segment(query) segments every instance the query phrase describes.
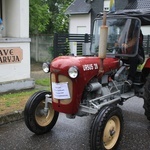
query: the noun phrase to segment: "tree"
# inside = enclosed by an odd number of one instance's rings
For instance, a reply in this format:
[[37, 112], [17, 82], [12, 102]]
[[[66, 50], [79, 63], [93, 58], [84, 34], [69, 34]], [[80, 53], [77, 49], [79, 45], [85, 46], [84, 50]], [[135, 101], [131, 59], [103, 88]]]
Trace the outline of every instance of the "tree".
[[68, 32], [69, 16], [64, 13], [73, 0], [36, 0], [30, 0], [30, 33], [51, 33], [51, 34], [56, 32], [59, 33], [64, 33]]
[[35, 34], [41, 33], [45, 31], [47, 28], [47, 24], [48, 26], [51, 16], [51, 12], [49, 11], [49, 7], [45, 0], [30, 0], [29, 3], [30, 1], [29, 5], [30, 15], [29, 14], [30, 18], [30, 33]]
[[[51, 4], [49, 4], [50, 7], [51, 5], [50, 10], [52, 13], [52, 17], [51, 19], [53, 32], [61, 33], [65, 33], [68, 32], [69, 18], [69, 16], [65, 14], [66, 10], [68, 7], [73, 1], [74, 0], [55, 0], [55, 3], [53, 0], [53, 5]], [[52, 0], [47, 0], [50, 2], [52, 2]]]

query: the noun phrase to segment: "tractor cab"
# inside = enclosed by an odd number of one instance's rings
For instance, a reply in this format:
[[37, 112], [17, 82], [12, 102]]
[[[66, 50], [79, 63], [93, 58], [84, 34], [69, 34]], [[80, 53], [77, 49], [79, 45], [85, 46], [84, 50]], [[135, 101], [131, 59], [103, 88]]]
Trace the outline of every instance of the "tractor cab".
[[[107, 57], [125, 57], [123, 56], [130, 57], [134, 57], [137, 53], [139, 43], [139, 39], [140, 33], [141, 22], [138, 18], [132, 17], [122, 16], [124, 15], [119, 16], [115, 16], [109, 15], [111, 16], [107, 16], [106, 20], [106, 24], [104, 27], [104, 29], [106, 25], [108, 31], [107, 35], [106, 46], [106, 53]], [[101, 51], [101, 47], [99, 47], [100, 38], [104, 38], [102, 37], [100, 37], [100, 32], [101, 28], [103, 25], [103, 17], [100, 17], [95, 19], [94, 24], [92, 40], [91, 45], [91, 53], [97, 55], [99, 48]], [[131, 44], [131, 40], [133, 44], [128, 45], [129, 41]]]

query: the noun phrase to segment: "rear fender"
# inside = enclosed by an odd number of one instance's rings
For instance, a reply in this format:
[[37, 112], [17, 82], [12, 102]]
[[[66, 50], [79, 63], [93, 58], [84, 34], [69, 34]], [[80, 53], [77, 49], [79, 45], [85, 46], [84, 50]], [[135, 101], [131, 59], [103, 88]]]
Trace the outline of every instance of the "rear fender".
[[141, 65], [138, 66], [137, 70], [138, 72], [142, 72], [141, 79], [142, 77], [142, 82], [144, 82], [145, 84], [147, 76], [150, 74], [150, 58], [146, 58], [145, 62]]
[[148, 58], [145, 63], [144, 68], [150, 68], [150, 58]]

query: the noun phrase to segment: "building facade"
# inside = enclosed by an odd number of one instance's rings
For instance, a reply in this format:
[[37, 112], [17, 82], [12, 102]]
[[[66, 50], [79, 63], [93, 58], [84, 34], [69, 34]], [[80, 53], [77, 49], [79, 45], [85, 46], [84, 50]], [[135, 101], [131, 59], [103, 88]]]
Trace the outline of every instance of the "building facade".
[[[74, 0], [74, 1], [66, 11], [66, 13], [70, 15], [69, 29], [69, 33], [73, 33], [77, 34], [81, 33], [91, 33], [92, 25], [93, 21], [99, 13], [103, 12], [104, 11], [110, 11], [110, 1], [112, 0], [78, 0]], [[115, 8], [116, 10], [120, 10], [124, 9], [127, 5], [128, 4], [128, 0], [120, 1], [121, 0], [114, 0], [115, 4]], [[81, 26], [82, 28], [81, 32], [77, 32], [79, 31], [78, 28], [80, 28]], [[83, 29], [82, 25], [83, 26], [85, 27]], [[132, 0], [129, 0], [130, 1]]]
[[[116, 11], [126, 9], [149, 9], [150, 5], [150, 1], [148, 0], [126, 0], [122, 1], [118, 0], [82, 0], [75, 0], [66, 11], [70, 16], [70, 20], [69, 33], [73, 33], [72, 32], [77, 34], [78, 33], [76, 27], [77, 29], [78, 23], [79, 23], [81, 27], [81, 24], [85, 26], [86, 23], [86, 27], [88, 30], [87, 34], [88, 33], [92, 31], [92, 27], [93, 21], [99, 13], [106, 11], [110, 12], [110, 4], [112, 1], [114, 2], [115, 10]], [[146, 27], [142, 27], [143, 33], [145, 35], [146, 35], [150, 34], [149, 28], [148, 26]], [[84, 11], [84, 17], [82, 16], [83, 12]], [[88, 20], [86, 19], [87, 15], [89, 19]], [[80, 15], [81, 16], [82, 19], [80, 19]], [[85, 16], [85, 20], [84, 18]]]
[[67, 9], [66, 14], [69, 14], [70, 18], [69, 23], [69, 33], [74, 34], [83, 34], [87, 33], [90, 34], [91, 24], [91, 5], [86, 3], [84, 0], [76, 0], [70, 5], [71, 6]]
[[29, 37], [29, 0], [0, 0], [0, 18], [2, 19], [4, 28], [1, 32], [0, 43], [0, 92], [5, 92], [13, 90], [17, 90], [26, 89], [34, 87], [34, 83], [33, 79], [30, 78], [30, 41], [31, 41]]

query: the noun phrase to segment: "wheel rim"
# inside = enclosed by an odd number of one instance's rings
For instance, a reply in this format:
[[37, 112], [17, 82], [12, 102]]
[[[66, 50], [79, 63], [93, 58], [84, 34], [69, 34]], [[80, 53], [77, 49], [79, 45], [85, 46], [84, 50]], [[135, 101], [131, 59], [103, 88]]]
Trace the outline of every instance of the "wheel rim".
[[120, 131], [120, 121], [118, 117], [116, 116], [114, 116], [110, 118], [106, 124], [103, 135], [103, 139], [104, 147], [107, 149], [112, 149], [116, 143], [119, 137]]
[[52, 120], [54, 117], [54, 109], [52, 108], [52, 104], [49, 103], [48, 105], [48, 109], [49, 108], [47, 113], [46, 114], [44, 113], [45, 101], [41, 101], [37, 107], [35, 113], [35, 118], [37, 123], [41, 126], [45, 126], [49, 125]]

